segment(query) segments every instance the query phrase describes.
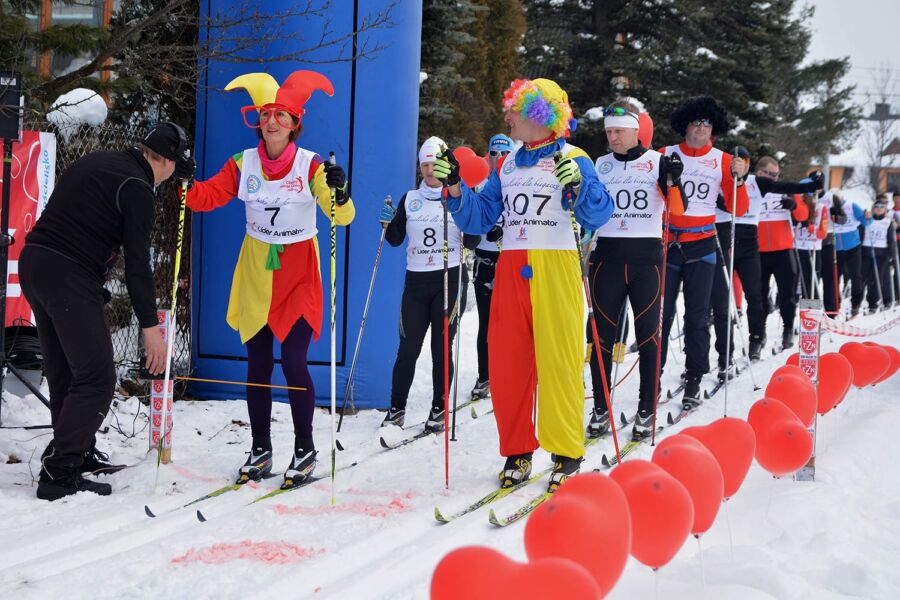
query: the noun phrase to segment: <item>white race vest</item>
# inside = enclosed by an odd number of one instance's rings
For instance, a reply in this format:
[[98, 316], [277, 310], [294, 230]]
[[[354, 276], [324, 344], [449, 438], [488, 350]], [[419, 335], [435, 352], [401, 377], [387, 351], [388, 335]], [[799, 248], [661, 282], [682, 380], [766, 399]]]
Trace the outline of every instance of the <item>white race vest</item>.
[[[552, 156], [542, 157], [534, 167], [519, 167], [515, 164], [514, 155], [510, 153], [500, 169], [500, 177], [503, 208], [503, 250], [523, 249], [576, 250], [570, 215], [562, 206], [562, 186], [554, 175], [555, 163]], [[575, 148], [567, 144], [561, 149], [564, 156]]]
[[[758, 186], [755, 175], [751, 175], [747, 177], [745, 184], [749, 200], [749, 206], [747, 212], [740, 216], [735, 218], [736, 224], [741, 224], [757, 226], [760, 219], [760, 211], [763, 198]], [[724, 211], [717, 207], [716, 210], [716, 223], [730, 222], [731, 218], [731, 213]]]
[[887, 248], [888, 233], [892, 222], [892, 216], [889, 211], [883, 219], [872, 219], [870, 224], [866, 226], [863, 242], [863, 246], [879, 248]]
[[597, 230], [597, 237], [654, 238], [661, 239], [662, 229], [662, 215], [665, 208], [665, 202], [659, 189], [658, 183], [661, 154], [653, 150], [648, 150], [639, 158], [632, 161], [619, 161], [610, 153], [597, 159], [595, 166], [600, 180], [607, 188], [614, 201], [614, 210], [609, 220]]
[[799, 250], [821, 250], [822, 246], [822, 241], [816, 235], [820, 227], [823, 215], [829, 208], [820, 205], [815, 209], [816, 215], [813, 231], [809, 231], [808, 227], [802, 224], [797, 224], [794, 229], [795, 247]]
[[[417, 190], [410, 190], [405, 197], [406, 225], [406, 233], [409, 239], [407, 249], [407, 270], [418, 272], [439, 270], [443, 268], [443, 207], [440, 199], [428, 200]], [[459, 249], [461, 233], [452, 218], [448, 216], [448, 264], [451, 268], [459, 265]]]
[[790, 222], [791, 218], [791, 211], [787, 209], [782, 208], [781, 203], [782, 195], [775, 193], [769, 193], [762, 197], [760, 204], [759, 221], [763, 222], [784, 221]]
[[715, 213], [717, 199], [721, 189], [722, 181], [722, 167], [723, 151], [712, 147], [703, 157], [692, 157], [685, 154], [678, 145], [666, 147], [664, 154], [669, 156], [677, 152], [685, 165], [681, 178], [683, 191], [688, 201], [688, 207], [683, 216], [709, 216]]
[[308, 173], [314, 152], [298, 148], [290, 172], [282, 179], [271, 181], [264, 179], [257, 147], [243, 151], [238, 197], [245, 203], [246, 215], [246, 230], [248, 235], [263, 242], [275, 244], [289, 244], [311, 239], [317, 234], [316, 219], [316, 202], [307, 180]]
[[857, 230], [860, 224], [855, 215], [852, 204], [846, 200], [842, 200], [841, 207], [844, 213], [847, 217], [846, 223], [840, 224], [835, 223], [834, 229], [835, 233], [839, 234], [852, 232]]

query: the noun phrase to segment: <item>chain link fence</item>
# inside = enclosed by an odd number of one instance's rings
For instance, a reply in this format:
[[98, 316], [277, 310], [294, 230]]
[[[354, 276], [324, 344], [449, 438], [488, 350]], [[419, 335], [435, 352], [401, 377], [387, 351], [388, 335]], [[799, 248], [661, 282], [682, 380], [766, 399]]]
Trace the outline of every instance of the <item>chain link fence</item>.
[[[140, 327], [134, 314], [125, 283], [124, 258], [120, 255], [110, 270], [105, 287], [112, 296], [106, 307], [106, 311], [120, 384], [127, 395], [145, 396], [149, 394], [147, 383], [138, 379], [137, 370], [141, 360], [142, 339]], [[57, 143], [57, 180], [75, 161], [91, 152], [106, 150], [123, 150], [140, 142], [148, 131], [142, 126], [105, 123], [99, 127], [82, 126], [61, 131], [55, 126], [42, 119], [32, 118], [25, 121], [25, 129], [55, 133]], [[164, 308], [171, 307], [180, 201], [180, 189], [170, 180], [157, 187], [156, 215], [151, 246], [151, 264], [156, 285], [157, 307]], [[191, 310], [189, 288], [190, 278], [191, 216], [188, 210], [185, 215], [184, 231], [179, 278], [179, 294], [176, 318], [176, 336], [173, 351], [173, 375], [189, 375], [191, 343], [190, 336]], [[176, 398], [184, 396], [185, 382], [176, 381]]]

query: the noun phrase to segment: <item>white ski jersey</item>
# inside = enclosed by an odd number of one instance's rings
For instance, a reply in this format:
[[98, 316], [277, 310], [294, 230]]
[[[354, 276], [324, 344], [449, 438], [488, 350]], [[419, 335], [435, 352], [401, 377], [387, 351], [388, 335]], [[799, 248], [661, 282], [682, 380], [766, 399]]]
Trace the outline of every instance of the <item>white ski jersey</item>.
[[651, 238], [662, 238], [662, 216], [665, 209], [665, 202], [658, 184], [660, 165], [662, 154], [653, 150], [648, 150], [639, 158], [632, 161], [618, 161], [612, 152], [597, 159], [595, 166], [599, 179], [606, 187], [614, 201], [614, 210], [608, 221], [597, 230], [597, 237]]
[[[442, 203], [439, 198], [430, 200], [426, 198], [417, 190], [409, 190], [406, 195], [405, 201], [406, 223], [406, 233], [408, 238], [407, 255], [407, 270], [419, 272], [439, 270], [443, 268], [443, 238], [444, 232], [443, 223], [444, 213]], [[448, 266], [452, 268], [459, 265], [459, 251], [462, 235], [452, 218], [448, 218]]]
[[664, 153], [669, 156], [677, 152], [685, 165], [681, 176], [682, 188], [688, 203], [684, 216], [694, 217], [699, 216], [709, 216], [715, 214], [717, 198], [720, 192], [723, 178], [722, 172], [723, 152], [716, 148], [711, 148], [704, 156], [694, 157], [684, 154], [678, 145], [666, 147]]

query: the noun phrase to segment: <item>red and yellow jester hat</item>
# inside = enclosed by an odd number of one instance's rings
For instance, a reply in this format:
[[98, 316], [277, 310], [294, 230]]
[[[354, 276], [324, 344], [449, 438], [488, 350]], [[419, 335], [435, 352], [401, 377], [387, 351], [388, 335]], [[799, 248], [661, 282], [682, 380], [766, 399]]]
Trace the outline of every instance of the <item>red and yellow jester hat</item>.
[[334, 92], [333, 86], [329, 79], [317, 72], [304, 70], [299, 70], [290, 74], [285, 80], [283, 85], [279, 86], [276, 80], [269, 73], [250, 73], [239, 76], [227, 84], [225, 90], [243, 89], [248, 92], [257, 110], [263, 109], [284, 110], [301, 120], [305, 111], [303, 107], [314, 91], [319, 90], [324, 92], [329, 96], [333, 96]]

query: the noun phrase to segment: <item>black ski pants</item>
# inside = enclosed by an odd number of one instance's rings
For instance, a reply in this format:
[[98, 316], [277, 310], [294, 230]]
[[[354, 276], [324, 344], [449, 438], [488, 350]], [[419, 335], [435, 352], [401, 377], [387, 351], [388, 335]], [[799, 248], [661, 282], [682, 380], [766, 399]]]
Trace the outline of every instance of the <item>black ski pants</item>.
[[893, 301], [893, 287], [891, 282], [889, 265], [891, 257], [889, 248], [862, 247], [863, 275], [866, 288], [866, 299], [870, 309], [877, 309], [880, 301], [885, 305]]
[[[800, 276], [803, 283], [802, 290], [802, 297], [806, 299], [819, 299], [820, 295], [820, 287], [818, 283], [822, 267], [821, 261], [822, 251], [815, 251], [815, 264], [813, 264], [813, 250], [808, 250], [798, 249], [798, 253], [800, 266]], [[813, 269], [815, 273], [815, 281], [813, 281]]]
[[[757, 243], [738, 238], [734, 259], [734, 269], [740, 278], [746, 300], [747, 317], [749, 328], [749, 335], [758, 338], [765, 338], [765, 316], [760, 288], [761, 278], [760, 256]], [[717, 253], [717, 261], [713, 284], [711, 299], [716, 337], [715, 348], [720, 358], [719, 363], [724, 367], [725, 359], [729, 304], [729, 293], [727, 276], [728, 270], [728, 255], [730, 248], [730, 225], [726, 223], [724, 228], [717, 225], [720, 249]], [[733, 357], [734, 341], [734, 330], [731, 334], [731, 354]]]
[[771, 303], [769, 295], [771, 279], [773, 274], [777, 285], [779, 310], [782, 318], [785, 331], [792, 331], [797, 304], [796, 297], [796, 292], [798, 281], [798, 267], [793, 249], [782, 250], [760, 253], [761, 275], [761, 294], [766, 315], [772, 311]]
[[[711, 290], [716, 268], [716, 254], [714, 245], [709, 246], [709, 252], [697, 258], [688, 258], [692, 255], [684, 251], [677, 245], [671, 245], [668, 253], [666, 271], [665, 292], [661, 363], [665, 366], [669, 334], [674, 318], [677, 298], [683, 283], [684, 291], [684, 327], [685, 367], [688, 377], [700, 377], [709, 371], [709, 352], [710, 340], [709, 321]], [[697, 242], [690, 242], [684, 246], [707, 242], [703, 240]]]
[[480, 249], [475, 249], [473, 283], [479, 321], [479, 326], [476, 340], [478, 367], [478, 381], [489, 381], [488, 355], [488, 331], [490, 308], [497, 259], [499, 258], [499, 253]]
[[[402, 297], [399, 327], [400, 341], [392, 377], [391, 407], [398, 409], [405, 409], [410, 389], [414, 378], [416, 362], [420, 354], [426, 333], [431, 327], [432, 381], [433, 387], [432, 406], [444, 408], [444, 367], [443, 280], [442, 271], [416, 272], [408, 271]], [[461, 305], [457, 306], [459, 267], [453, 267], [448, 273], [449, 338], [450, 355], [449, 376], [452, 382], [454, 365], [452, 360], [453, 340], [461, 314], [465, 309], [465, 295], [463, 295]], [[467, 277], [462, 284], [467, 285]]]
[[820, 262], [821, 267], [822, 285], [823, 302], [826, 312], [832, 316], [838, 313], [840, 306], [840, 293], [838, 287], [838, 278], [839, 270], [836, 264], [836, 254], [834, 244], [827, 244], [823, 243]]
[[[634, 316], [635, 337], [638, 345], [640, 382], [638, 410], [646, 414], [654, 410], [654, 394], [658, 389], [658, 372], [657, 367], [661, 272], [660, 264], [633, 264], [617, 262], [604, 262], [601, 257], [593, 256], [590, 275], [593, 309], [602, 351], [601, 356], [609, 385], [615, 385], [612, 379], [612, 351], [621, 333], [627, 311], [623, 311], [626, 299], [630, 302]], [[590, 361], [594, 406], [606, 413], [605, 392], [596, 356], [596, 349], [592, 343]]]
[[50, 451], [43, 461], [43, 468], [52, 478], [66, 478], [76, 473], [82, 465], [84, 454], [94, 445], [95, 435], [110, 408], [116, 381], [112, 344], [104, 310], [103, 288], [98, 278], [70, 259], [46, 248], [26, 245], [22, 252], [19, 263], [19, 277], [23, 293], [34, 311], [48, 385], [53, 435]]
[[845, 283], [849, 280], [851, 287], [851, 308], [858, 309], [862, 302], [864, 294], [864, 285], [862, 273], [862, 247], [859, 245], [851, 249], [837, 251], [838, 270]]

